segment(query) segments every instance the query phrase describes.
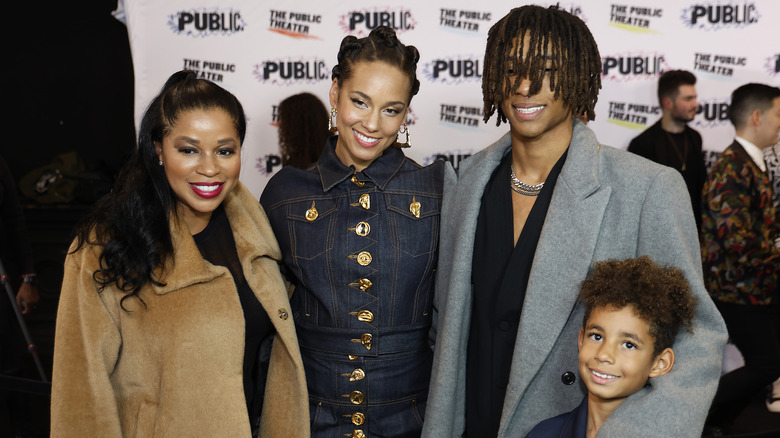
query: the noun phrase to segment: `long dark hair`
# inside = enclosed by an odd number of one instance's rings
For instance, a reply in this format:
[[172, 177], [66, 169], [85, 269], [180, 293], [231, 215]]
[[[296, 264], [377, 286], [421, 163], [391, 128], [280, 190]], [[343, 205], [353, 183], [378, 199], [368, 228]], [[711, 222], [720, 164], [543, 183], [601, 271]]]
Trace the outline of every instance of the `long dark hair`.
[[77, 251], [87, 244], [100, 246], [99, 267], [93, 274], [93, 279], [101, 289], [112, 284], [128, 294], [121, 301], [136, 295], [146, 283], [161, 285], [161, 272], [154, 272], [158, 267], [162, 267], [173, 254], [173, 248], [169, 222], [176, 205], [177, 199], [159, 162], [155, 147], [170, 132], [182, 113], [193, 110], [222, 109], [232, 118], [242, 144], [246, 133], [246, 120], [242, 106], [234, 95], [211, 81], [198, 78], [196, 73], [184, 70], [173, 74], [166, 82], [161, 91], [151, 102], [141, 121], [137, 147], [128, 163], [121, 169], [112, 192], [99, 200], [77, 230]]
[[[482, 82], [484, 110], [484, 121], [487, 122], [494, 112], [498, 111], [497, 126], [507, 120], [501, 109], [502, 101], [518, 88], [521, 78], [525, 77], [531, 81], [530, 95], [540, 92], [545, 73], [545, 64], [550, 60], [545, 55], [549, 44], [554, 72], [550, 76], [550, 86], [556, 100], [561, 97], [566, 105], [570, 106], [575, 117], [586, 115], [590, 121], [595, 117], [594, 109], [601, 86], [601, 60], [597, 45], [590, 31], [581, 19], [554, 6], [547, 8], [531, 5], [514, 8], [508, 14], [493, 25], [489, 31], [484, 61], [484, 69]], [[525, 33], [531, 33], [527, 55], [523, 60], [523, 38]], [[510, 81], [507, 59], [512, 59], [514, 70], [518, 73], [515, 81]], [[519, 41], [510, 53], [515, 40]]]
[[344, 38], [341, 43], [337, 58], [338, 64], [332, 68], [332, 78], [338, 80], [338, 86], [342, 85], [343, 81], [350, 78], [354, 64], [363, 61], [382, 61], [397, 67], [409, 77], [411, 85], [409, 100], [419, 91], [420, 84], [416, 74], [416, 70], [420, 55], [415, 46], [405, 45], [399, 41], [394, 30], [387, 26], [379, 26], [371, 31], [369, 35], [360, 39], [351, 35]]
[[325, 142], [330, 134], [327, 124], [328, 112], [320, 99], [311, 93], [300, 93], [288, 97], [281, 102], [278, 107], [278, 128], [280, 152], [283, 166], [291, 166], [302, 169], [317, 161], [324, 147]]

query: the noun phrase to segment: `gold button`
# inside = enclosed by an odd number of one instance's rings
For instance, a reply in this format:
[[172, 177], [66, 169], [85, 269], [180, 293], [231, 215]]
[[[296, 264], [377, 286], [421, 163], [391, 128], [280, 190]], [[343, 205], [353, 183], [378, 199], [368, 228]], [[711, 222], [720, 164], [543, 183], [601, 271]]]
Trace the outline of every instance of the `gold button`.
[[305, 219], [306, 217], [307, 221], [311, 222], [317, 219], [318, 215], [318, 212], [315, 206], [315, 202], [313, 200], [312, 202], [312, 206], [307, 210], [305, 214]]
[[365, 266], [369, 265], [372, 261], [372, 257], [370, 253], [366, 251], [361, 251], [357, 256], [357, 261], [361, 266]]
[[365, 378], [365, 373], [362, 369], [358, 368], [357, 367], [350, 375], [349, 380], [352, 382], [361, 380]]
[[364, 400], [364, 395], [362, 392], [358, 391], [353, 391], [349, 396], [350, 401], [354, 404], [362, 404]]
[[351, 415], [351, 420], [354, 425], [358, 426], [362, 425], [365, 421], [365, 416], [363, 413], [357, 412]]
[[360, 196], [359, 201], [359, 202], [363, 209], [370, 210], [370, 195], [365, 193]]
[[349, 360], [355, 360], [359, 357], [356, 355], [348, 355]]
[[372, 288], [373, 284], [369, 279], [364, 278], [359, 280], [359, 286], [360, 290], [365, 292], [366, 291], [370, 290]]
[[363, 431], [359, 429], [355, 429], [352, 434], [345, 434], [345, 436], [353, 438], [366, 438], [366, 436]]
[[288, 312], [285, 309], [281, 308], [278, 311], [278, 313], [279, 317], [283, 320], [287, 320], [289, 315], [288, 316]]
[[421, 205], [420, 203], [416, 201], [415, 197], [413, 195], [413, 199], [411, 204], [410, 205], [410, 212], [417, 218], [421, 217], [420, 216], [421, 209]]
[[370, 226], [368, 223], [364, 222], [359, 222], [355, 228], [355, 230], [356, 234], [362, 237], [363, 237], [367, 236], [370, 232]]
[[374, 316], [371, 311], [365, 310], [361, 310], [363, 311], [358, 312], [357, 317], [358, 320], [362, 322], [371, 322], [374, 320]]
[[372, 336], [370, 333], [366, 333], [362, 335], [360, 339], [351, 339], [351, 342], [360, 343], [368, 350], [370, 350], [372, 346]]
[[356, 176], [354, 174], [351, 178], [351, 182], [358, 186], [358, 187], [362, 187], [366, 184], [364, 183], [366, 182], [358, 181]]

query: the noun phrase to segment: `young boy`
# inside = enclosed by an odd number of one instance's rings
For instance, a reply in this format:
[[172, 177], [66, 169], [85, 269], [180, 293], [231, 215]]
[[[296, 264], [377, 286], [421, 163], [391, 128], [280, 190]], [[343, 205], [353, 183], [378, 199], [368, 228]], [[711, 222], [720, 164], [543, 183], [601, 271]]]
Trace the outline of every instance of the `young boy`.
[[683, 326], [690, 331], [694, 313], [695, 298], [682, 271], [676, 268], [659, 266], [646, 255], [636, 259], [612, 260], [595, 263], [587, 279], [583, 282], [579, 297], [586, 307], [583, 324], [579, 332], [579, 372], [589, 394], [575, 410], [541, 422], [526, 437], [552, 437], [593, 438], [608, 416], [627, 398], [644, 387], [652, 377], [662, 376], [671, 370], [676, 358], [672, 346], [679, 328]]

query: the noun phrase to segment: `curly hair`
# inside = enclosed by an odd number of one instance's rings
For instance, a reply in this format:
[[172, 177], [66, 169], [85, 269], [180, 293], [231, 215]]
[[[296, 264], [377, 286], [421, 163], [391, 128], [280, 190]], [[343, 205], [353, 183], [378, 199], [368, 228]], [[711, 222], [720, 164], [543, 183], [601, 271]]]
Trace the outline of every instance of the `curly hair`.
[[304, 92], [287, 97], [278, 105], [278, 131], [280, 152], [283, 166], [291, 166], [302, 169], [317, 161], [324, 147], [325, 142], [330, 134], [327, 124], [328, 112], [321, 100], [313, 94]]
[[160, 280], [165, 274], [157, 268], [163, 267], [174, 252], [169, 224], [171, 213], [175, 211], [177, 200], [158, 158], [155, 147], [173, 128], [182, 113], [193, 110], [221, 109], [231, 117], [242, 144], [246, 133], [246, 121], [242, 105], [234, 95], [213, 82], [199, 78], [195, 72], [183, 70], [170, 76], [159, 94], [152, 100], [141, 121], [137, 147], [131, 158], [119, 172], [112, 192], [100, 199], [77, 229], [77, 245], [73, 252], [77, 252], [86, 244], [100, 246], [99, 269], [91, 275], [101, 290], [112, 284], [126, 293], [121, 302], [132, 296], [138, 297], [139, 290], [148, 283], [164, 285]]
[[351, 35], [345, 37], [341, 43], [337, 58], [338, 63], [332, 68], [332, 78], [337, 80], [340, 87], [345, 79], [351, 78], [353, 66], [359, 62], [382, 61], [398, 68], [407, 75], [410, 80], [411, 88], [409, 94], [409, 103], [414, 95], [419, 92], [420, 82], [417, 78], [416, 69], [420, 56], [418, 50], [413, 45], [405, 45], [399, 41], [394, 30], [387, 26], [379, 26], [372, 30], [368, 36], [359, 39]]
[[691, 334], [696, 300], [682, 271], [675, 267], [659, 265], [647, 256], [622, 260], [608, 260], [595, 263], [582, 285], [579, 297], [586, 307], [583, 323], [583, 328], [594, 309], [608, 307], [620, 309], [630, 306], [638, 317], [648, 322], [650, 334], [654, 340], [654, 351], [655, 355], [672, 346], [680, 328], [685, 327]]
[[[498, 114], [496, 126], [508, 121], [501, 108], [502, 102], [517, 90], [523, 77], [531, 81], [529, 95], [537, 94], [541, 89], [545, 75], [546, 63], [551, 62], [553, 72], [550, 77], [550, 91], [554, 92], [554, 99], [562, 98], [565, 105], [571, 108], [574, 117], [586, 116], [588, 120], [595, 120], [594, 109], [601, 86], [602, 65], [597, 45], [590, 31], [581, 19], [552, 5], [548, 8], [532, 5], [528, 5], [513, 9], [489, 29], [485, 54], [482, 83], [485, 123], [497, 110]], [[523, 58], [525, 34], [530, 35], [526, 56]], [[509, 70], [518, 73], [512, 82]]]

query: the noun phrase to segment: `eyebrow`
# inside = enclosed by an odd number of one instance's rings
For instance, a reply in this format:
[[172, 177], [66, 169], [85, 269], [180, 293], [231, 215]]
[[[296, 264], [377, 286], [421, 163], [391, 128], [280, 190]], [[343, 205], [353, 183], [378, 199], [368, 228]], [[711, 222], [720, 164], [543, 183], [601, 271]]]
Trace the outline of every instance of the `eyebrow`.
[[[198, 145], [202, 142], [201, 141], [197, 139], [182, 135], [182, 136], [177, 137], [178, 140], [182, 140]], [[234, 138], [227, 137], [229, 138], [225, 138], [217, 140], [218, 145], [219, 144], [225, 144], [233, 142], [235, 142]]]
[[[365, 100], [370, 101], [371, 103], [372, 99], [369, 96], [359, 91], [355, 90], [351, 91], [358, 95]], [[406, 106], [406, 102], [400, 101], [390, 101], [392, 102], [388, 102], [383, 106], [387, 106], [400, 105]]]

